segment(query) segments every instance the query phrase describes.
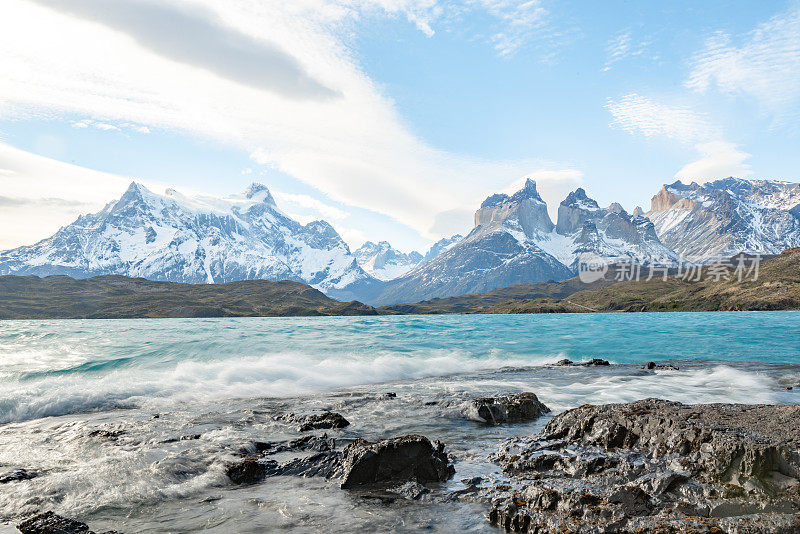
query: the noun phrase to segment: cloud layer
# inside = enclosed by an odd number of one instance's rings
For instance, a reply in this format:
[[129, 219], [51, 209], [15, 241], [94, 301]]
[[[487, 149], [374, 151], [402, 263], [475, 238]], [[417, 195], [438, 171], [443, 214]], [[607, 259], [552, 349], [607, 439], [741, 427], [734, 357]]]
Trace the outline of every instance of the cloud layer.
[[[486, 194], [503, 187], [516, 178], [542, 168], [565, 169], [537, 160], [505, 162], [487, 161], [435, 149], [408, 131], [392, 104], [361, 69], [336, 29], [374, 11], [405, 15], [422, 29], [444, 18], [443, 4], [429, 0], [304, 0], [300, 2], [233, 0], [222, 3], [210, 0], [148, 2], [84, 0], [5, 0], [0, 26], [0, 51], [4, 64], [4, 76], [0, 77], [0, 118], [73, 114], [89, 119], [87, 126], [133, 124], [149, 129], [174, 130], [236, 146], [252, 154], [253, 159], [311, 185], [335, 201], [384, 213], [433, 239], [442, 235], [435, 227], [439, 213], [470, 209]], [[537, 2], [496, 1], [469, 2], [468, 8], [489, 10], [508, 30], [537, 24], [542, 15]], [[161, 22], [154, 28], [147, 23], [154, 17]]]
[[800, 4], [759, 25], [740, 39], [741, 43], [737, 47], [731, 34], [719, 31], [709, 38], [704, 48], [691, 59], [692, 69], [685, 83], [687, 87], [702, 93], [708, 92], [714, 88], [729, 95], [744, 95], [753, 98], [781, 124], [800, 117]]

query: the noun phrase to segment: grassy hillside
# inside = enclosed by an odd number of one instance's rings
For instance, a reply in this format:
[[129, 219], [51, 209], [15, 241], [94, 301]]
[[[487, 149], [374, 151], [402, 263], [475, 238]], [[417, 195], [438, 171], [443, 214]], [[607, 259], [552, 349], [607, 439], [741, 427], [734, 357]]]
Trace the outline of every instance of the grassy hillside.
[[800, 309], [800, 249], [790, 249], [778, 256], [761, 261], [757, 280], [752, 280], [752, 276], [740, 282], [736, 279], [715, 281], [706, 279], [713, 275], [712, 266], [703, 269], [700, 281], [687, 281], [671, 275], [666, 281], [660, 279], [621, 282], [601, 288], [580, 291], [560, 300], [546, 299], [534, 299], [511, 301], [482, 310], [487, 313], [585, 312], [590, 311], [709, 311]]
[[476, 313], [486, 312], [490, 308], [518, 300], [541, 299], [546, 299], [551, 302], [555, 302], [584, 289], [591, 289], [613, 284], [614, 280], [612, 276], [608, 277], [589, 284], [582, 283], [577, 277], [562, 281], [551, 281], [517, 285], [496, 289], [488, 292], [443, 298], [439, 298], [413, 303], [397, 304], [380, 307], [378, 312], [388, 314], [443, 314]]
[[344, 303], [329, 298], [319, 291], [302, 283], [286, 281], [276, 282], [256, 280], [217, 284], [182, 284], [116, 276], [102, 276], [85, 279], [75, 279], [64, 276], [38, 277], [0, 276], [0, 319], [111, 318], [216, 317], [269, 316], [374, 315], [376, 309], [358, 302]]

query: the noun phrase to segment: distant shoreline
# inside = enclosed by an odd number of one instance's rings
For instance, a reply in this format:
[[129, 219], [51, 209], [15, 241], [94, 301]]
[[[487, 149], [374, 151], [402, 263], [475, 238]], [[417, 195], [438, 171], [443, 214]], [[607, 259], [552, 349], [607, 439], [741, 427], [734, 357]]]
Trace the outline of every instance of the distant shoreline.
[[558, 282], [552, 281], [506, 287], [488, 292], [376, 307], [356, 301], [340, 302], [303, 283], [288, 281], [249, 280], [222, 284], [186, 284], [110, 275], [81, 279], [59, 276], [41, 278], [33, 276], [0, 276], [0, 320], [180, 318], [348, 316], [559, 313], [770, 311], [800, 310], [800, 249], [789, 249], [780, 255], [764, 260], [755, 279], [710, 280], [706, 275], [713, 266], [704, 267], [699, 281], [687, 280], [676, 275], [649, 280], [617, 281], [610, 276], [585, 285], [576, 278]]

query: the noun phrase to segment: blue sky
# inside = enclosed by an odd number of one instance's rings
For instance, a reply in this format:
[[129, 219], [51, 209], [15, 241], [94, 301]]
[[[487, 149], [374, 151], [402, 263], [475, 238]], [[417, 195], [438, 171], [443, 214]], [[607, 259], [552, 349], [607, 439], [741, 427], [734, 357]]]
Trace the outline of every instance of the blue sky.
[[472, 212], [487, 193], [513, 189], [527, 174], [536, 178], [552, 212], [567, 192], [581, 185], [603, 205], [617, 200], [627, 208], [645, 207], [661, 185], [678, 179], [702, 181], [731, 175], [798, 181], [800, 157], [800, 4], [796, 2], [556, 2], [545, 0], [301, 0], [295, 3], [197, 0], [103, 2], [99, 0], [6, 0], [0, 20], [0, 53], [8, 74], [0, 84], [0, 248], [30, 243], [116, 196], [134, 178], [155, 189], [167, 187], [219, 195], [238, 193], [254, 180], [268, 184], [282, 208], [302, 221], [327, 218], [354, 247], [364, 240], [386, 239], [402, 250], [423, 249], [435, 238], [470, 229]]

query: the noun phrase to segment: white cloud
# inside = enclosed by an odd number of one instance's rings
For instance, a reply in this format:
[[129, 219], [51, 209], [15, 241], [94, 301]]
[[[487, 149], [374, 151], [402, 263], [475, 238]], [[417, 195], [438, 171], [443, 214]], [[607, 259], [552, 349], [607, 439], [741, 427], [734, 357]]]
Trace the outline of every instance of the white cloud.
[[661, 103], [635, 93], [631, 93], [618, 99], [609, 98], [606, 107], [611, 112], [613, 119], [610, 126], [632, 133], [638, 133], [648, 137], [661, 135], [687, 143], [697, 143], [719, 135], [718, 129], [714, 127], [705, 115], [694, 111], [691, 107], [682, 105], [670, 105]]
[[713, 87], [724, 93], [734, 95], [746, 95], [755, 99], [780, 122], [786, 122], [800, 115], [800, 6], [796, 5], [789, 10], [759, 25], [755, 29], [741, 37], [737, 46], [733, 37], [723, 32], [716, 33], [709, 38], [704, 49], [691, 59], [692, 70], [684, 85], [701, 93], [706, 93]]
[[688, 184], [693, 181], [703, 182], [731, 176], [740, 177], [745, 177], [753, 174], [750, 166], [744, 163], [751, 155], [739, 150], [735, 144], [719, 141], [697, 144], [696, 149], [701, 156], [699, 159], [686, 165], [677, 172], [675, 177]]
[[[272, 193], [281, 208], [288, 213], [296, 218], [300, 217], [305, 218], [310, 217], [318, 219], [320, 218], [329, 222], [338, 221], [347, 217], [348, 213], [336, 207], [321, 201], [308, 195], [286, 193], [278, 191], [272, 191]], [[311, 216], [307, 213], [295, 216], [291, 213], [296, 210], [299, 208], [312, 212]]]
[[607, 42], [606, 49], [606, 61], [604, 65], [603, 71], [607, 71], [611, 70], [614, 64], [627, 58], [643, 55], [652, 42], [648, 40], [642, 41], [634, 41], [631, 30], [625, 30], [618, 33]]
[[571, 192], [580, 187], [583, 177], [583, 173], [576, 170], [540, 170], [524, 176], [508, 185], [502, 192], [510, 195], [521, 189], [528, 178], [537, 182], [537, 190], [542, 198], [547, 203], [549, 216], [555, 221], [557, 218], [558, 207], [562, 201]]
[[[330, 199], [388, 215], [429, 238], [440, 237], [432, 230], [438, 213], [456, 209], [473, 209], [485, 190], [500, 188], [512, 178], [543, 167], [539, 161], [492, 162], [437, 150], [411, 134], [390, 101], [362, 71], [336, 29], [362, 15], [366, 9], [392, 10], [429, 25], [444, 17], [445, 3], [422, 0], [303, 0], [298, 2], [233, 0], [223, 3], [210, 0], [163, 1], [157, 8], [169, 13], [170, 37], [180, 41], [184, 29], [201, 27], [208, 39], [231, 38], [233, 43], [255, 42], [274, 60], [263, 73], [247, 73], [228, 64], [228, 60], [244, 65], [227, 46], [213, 48], [213, 41], [202, 46], [220, 55], [213, 58], [183, 57], [179, 44], [160, 43], [150, 30], [121, 16], [101, 0], [82, 0], [70, 4], [69, 13], [59, 9], [64, 5], [50, 0], [4, 0], [0, 28], [0, 55], [3, 59], [3, 75], [0, 79], [0, 118], [77, 114], [108, 125], [134, 124], [144, 128], [178, 131], [233, 144], [253, 154], [254, 158], [318, 189]], [[483, 5], [498, 15], [519, 13], [519, 20], [507, 19], [507, 25], [522, 28], [533, 21], [537, 3], [508, 1]], [[294, 83], [287, 74], [294, 68], [308, 90], [301, 99], [285, 88]], [[278, 79], [270, 70], [275, 62], [284, 66]], [[103, 16], [89, 7], [102, 6]], [[128, 14], [132, 4], [126, 0]]]
[[610, 126], [622, 129], [630, 133], [643, 135], [647, 137], [662, 136], [692, 145], [700, 157], [682, 167], [674, 176], [683, 181], [707, 181], [730, 176], [744, 177], [752, 174], [750, 167], [744, 163], [751, 155], [739, 150], [738, 145], [722, 140], [722, 131], [713, 125], [705, 115], [696, 112], [688, 106], [672, 106], [656, 102], [636, 94], [631, 94], [616, 100], [609, 99], [607, 107], [614, 118]]
[[90, 119], [83, 119], [79, 121], [73, 121], [71, 124], [72, 128], [81, 129], [93, 128], [104, 131], [115, 131], [120, 132], [124, 129], [129, 129], [138, 132], [138, 133], [149, 134], [150, 130], [145, 126], [129, 123], [128, 122], [117, 125], [107, 123]]
[[493, 16], [502, 23], [502, 29], [492, 36], [494, 47], [501, 56], [510, 56], [541, 34], [549, 21], [549, 11], [543, 7], [541, 0], [479, 0], [480, 4]]

